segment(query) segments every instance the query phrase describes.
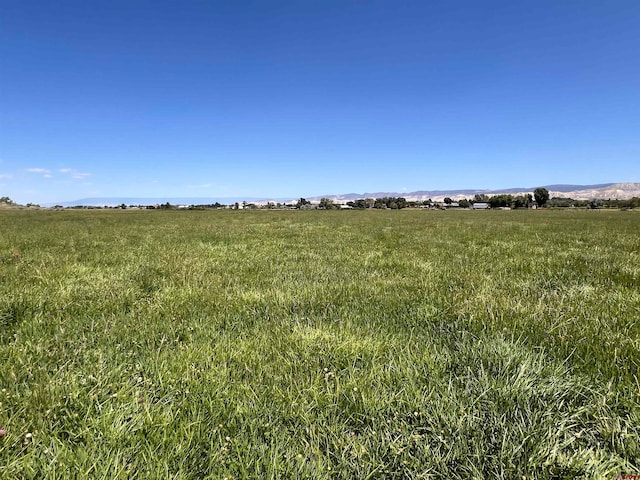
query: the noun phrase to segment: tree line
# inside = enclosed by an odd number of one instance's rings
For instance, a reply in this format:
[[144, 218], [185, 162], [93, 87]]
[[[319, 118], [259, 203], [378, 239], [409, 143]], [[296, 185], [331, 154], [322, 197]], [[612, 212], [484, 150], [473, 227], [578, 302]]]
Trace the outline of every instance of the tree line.
[[[530, 208], [534, 205], [541, 207], [559, 208], [620, 209], [640, 209], [640, 198], [636, 197], [627, 200], [617, 199], [607, 199], [575, 200], [571, 198], [557, 197], [550, 198], [549, 191], [542, 186], [534, 190], [533, 194], [514, 195], [508, 194], [489, 195], [485, 194], [477, 194], [471, 199], [463, 199], [456, 201], [449, 197], [445, 197], [442, 202], [436, 202], [431, 199], [416, 201], [410, 201], [403, 197], [390, 197], [357, 199], [346, 202], [347, 206], [353, 209], [392, 209], [417, 208], [440, 208], [443, 203], [448, 206], [456, 206], [462, 208], [469, 208], [478, 203], [486, 203], [491, 209], [502, 208], [521, 209]], [[296, 201], [291, 203], [272, 202], [262, 205], [247, 202], [228, 204], [216, 202], [212, 204], [192, 205], [183, 208], [202, 210], [207, 209], [318, 209], [326, 210], [340, 209], [341, 205], [326, 197], [322, 198], [317, 205], [302, 197]], [[180, 207], [167, 203], [156, 205], [125, 205], [97, 207], [82, 206], [66, 207], [71, 209], [98, 208], [117, 208], [176, 209]], [[15, 202], [8, 197], [4, 196], [0, 198], [0, 204], [11, 206], [18, 206]], [[62, 209], [63, 207], [59, 205], [53, 208]], [[37, 206], [31, 203], [26, 206]]]

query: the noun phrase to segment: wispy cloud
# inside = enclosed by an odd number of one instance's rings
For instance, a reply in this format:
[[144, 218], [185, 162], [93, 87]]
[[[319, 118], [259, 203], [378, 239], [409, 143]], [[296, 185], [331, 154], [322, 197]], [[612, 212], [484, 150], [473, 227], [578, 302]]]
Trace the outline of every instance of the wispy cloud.
[[93, 174], [89, 173], [73, 173], [72, 176], [73, 179], [84, 179], [91, 176]]
[[11, 179], [13, 178], [13, 174], [6, 173], [8, 174], [0, 174], [0, 179]]
[[80, 172], [75, 169], [66, 167], [58, 169], [59, 172], [70, 176], [70, 178], [77, 180], [82, 180], [87, 178], [88, 177], [92, 176], [92, 174], [87, 172]]
[[42, 168], [36, 168], [27, 168], [26, 171], [30, 173], [35, 173], [50, 174], [51, 172], [50, 170]]
[[53, 175], [49, 174], [44, 174], [43, 177], [46, 178], [53, 178]]

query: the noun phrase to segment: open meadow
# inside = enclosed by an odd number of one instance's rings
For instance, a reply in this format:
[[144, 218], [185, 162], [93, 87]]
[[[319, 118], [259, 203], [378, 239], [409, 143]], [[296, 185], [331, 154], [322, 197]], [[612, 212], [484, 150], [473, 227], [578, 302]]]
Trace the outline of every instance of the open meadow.
[[0, 210], [0, 430], [0, 478], [184, 479], [297, 478], [327, 479], [418, 478], [613, 478], [620, 474], [640, 474], [640, 212], [606, 211], [34, 211]]

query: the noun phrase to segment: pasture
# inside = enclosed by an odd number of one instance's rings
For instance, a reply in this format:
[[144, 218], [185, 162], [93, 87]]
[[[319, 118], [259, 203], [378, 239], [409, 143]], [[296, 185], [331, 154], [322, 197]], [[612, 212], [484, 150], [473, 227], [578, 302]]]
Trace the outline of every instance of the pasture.
[[613, 478], [619, 474], [640, 474], [640, 216], [637, 212], [569, 211], [8, 211], [0, 211], [0, 430], [0, 478], [192, 479], [289, 478], [335, 479], [412, 478]]

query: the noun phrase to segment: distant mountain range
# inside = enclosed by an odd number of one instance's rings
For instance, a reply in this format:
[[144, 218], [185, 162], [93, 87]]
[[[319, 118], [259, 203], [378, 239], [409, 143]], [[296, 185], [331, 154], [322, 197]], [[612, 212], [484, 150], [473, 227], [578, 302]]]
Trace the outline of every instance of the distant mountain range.
[[[449, 197], [456, 201], [465, 198], [471, 199], [477, 194], [495, 195], [502, 194], [518, 195], [532, 193], [538, 187], [514, 187], [516, 188], [494, 189], [496, 190], [480, 189], [440, 190], [405, 192], [381, 192], [357, 194], [353, 193], [338, 195], [327, 195], [309, 198], [313, 200], [318, 200], [323, 197], [329, 198], [335, 201], [348, 201], [363, 198], [403, 197], [409, 201], [420, 201], [425, 200], [442, 201], [445, 197]], [[640, 197], [640, 183], [605, 183], [607, 184], [583, 185], [558, 184], [542, 186], [550, 192], [550, 197], [571, 198], [575, 200], [608, 199], [628, 199], [634, 197]]]
[[[232, 197], [158, 197], [150, 198], [128, 197], [98, 197], [96, 198], [87, 198], [56, 204], [67, 207], [76, 206], [115, 206], [123, 204], [128, 205], [152, 205], [163, 204], [168, 202], [173, 205], [203, 205], [216, 203], [229, 204], [246, 202], [263, 204], [269, 202], [294, 202], [298, 199], [286, 198]], [[510, 194], [515, 195], [532, 193], [536, 187], [517, 187], [501, 189], [474, 189], [440, 190], [405, 192], [375, 192], [336, 194], [330, 194], [314, 197], [304, 197], [309, 200], [318, 201], [324, 197], [331, 199], [337, 202], [344, 202], [364, 198], [403, 197], [410, 201], [421, 201], [430, 199], [434, 201], [442, 201], [446, 196], [456, 200], [467, 198], [471, 199], [477, 194], [495, 195], [502, 194]], [[606, 184], [584, 185], [558, 184], [542, 186], [550, 192], [550, 197], [571, 198], [578, 200], [605, 199], [628, 199], [634, 197], [640, 197], [640, 183], [604, 183]]]
[[[116, 206], [124, 204], [128, 206], [131, 205], [156, 205], [165, 204], [168, 202], [172, 205], [208, 205], [218, 203], [227, 205], [237, 202], [242, 203], [243, 201], [250, 202], [256, 202], [263, 199], [256, 197], [94, 197], [92, 198], [85, 198], [77, 200], [65, 202], [59, 202], [55, 204], [49, 204], [48, 206], [60, 205], [65, 207], [82, 206]], [[289, 199], [281, 199], [277, 201], [288, 201]]]

